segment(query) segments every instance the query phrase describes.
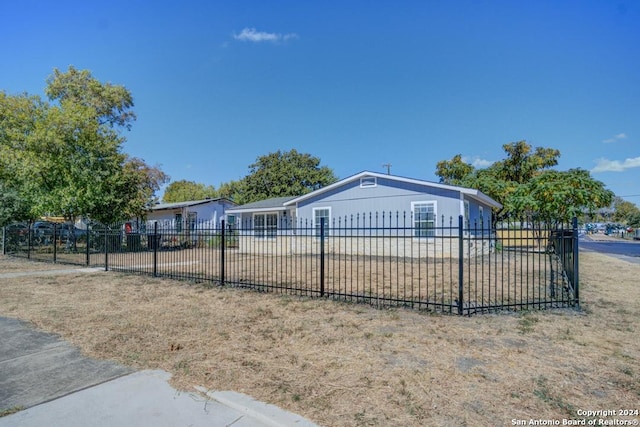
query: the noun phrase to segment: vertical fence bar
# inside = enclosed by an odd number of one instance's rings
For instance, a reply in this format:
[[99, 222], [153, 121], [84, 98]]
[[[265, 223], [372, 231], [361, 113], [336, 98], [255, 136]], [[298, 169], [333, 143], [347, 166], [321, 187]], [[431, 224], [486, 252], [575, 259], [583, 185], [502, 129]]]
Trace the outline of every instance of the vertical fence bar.
[[27, 249], [27, 258], [30, 259], [31, 257], [32, 236], [32, 225], [31, 221], [29, 221], [28, 226], [28, 230]]
[[320, 219], [320, 296], [323, 297], [324, 295], [325, 266], [325, 252], [324, 248], [325, 234], [325, 219], [324, 217]]
[[223, 286], [225, 282], [225, 249], [226, 245], [225, 240], [225, 221], [224, 218], [221, 222], [221, 243], [220, 266], [220, 285]]
[[157, 252], [159, 244], [158, 233], [158, 223], [157, 220], [154, 224], [153, 245], [153, 277], [157, 277]]
[[463, 263], [464, 259], [464, 249], [463, 226], [463, 216], [460, 214], [458, 222], [458, 237], [459, 247], [458, 254], [459, 258], [458, 263], [459, 263], [458, 270], [459, 278], [458, 301], [458, 315], [463, 315], [463, 302], [464, 286], [463, 282], [464, 272], [464, 267]]
[[108, 228], [105, 224], [104, 227], [104, 236], [105, 264], [105, 271], [108, 271], [109, 262], [108, 261]]
[[[90, 236], [89, 227], [87, 226], [85, 237], [86, 237], [86, 265], [89, 266], [90, 266]], [[75, 229], [74, 232], [75, 234]]]
[[578, 221], [577, 217], [573, 217], [573, 232], [572, 236], [573, 244], [573, 280], [575, 304], [579, 309], [579, 268], [578, 233]]
[[56, 263], [57, 259], [57, 236], [58, 238], [57, 231], [57, 223], [54, 223], [53, 226], [53, 263]]

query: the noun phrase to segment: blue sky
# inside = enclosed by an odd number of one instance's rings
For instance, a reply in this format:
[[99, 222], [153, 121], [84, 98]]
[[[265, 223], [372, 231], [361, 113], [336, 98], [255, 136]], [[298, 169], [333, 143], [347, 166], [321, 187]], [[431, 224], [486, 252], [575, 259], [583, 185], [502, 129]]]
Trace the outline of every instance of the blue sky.
[[243, 177], [259, 155], [292, 148], [317, 156], [341, 178], [366, 170], [385, 172], [383, 164], [391, 163], [392, 174], [435, 181], [435, 163], [459, 154], [479, 167], [503, 158], [502, 144], [525, 139], [533, 145], [560, 149], [562, 155], [558, 169], [583, 168], [620, 196], [640, 205], [640, 3], [636, 1], [227, 1], [22, 1], [5, 1], [0, 4], [0, 89], [12, 94], [24, 92], [44, 96], [45, 81], [55, 68], [89, 69], [98, 80], [124, 85], [133, 93], [138, 120], [126, 135], [125, 151], [163, 169], [174, 180], [185, 179], [212, 185]]

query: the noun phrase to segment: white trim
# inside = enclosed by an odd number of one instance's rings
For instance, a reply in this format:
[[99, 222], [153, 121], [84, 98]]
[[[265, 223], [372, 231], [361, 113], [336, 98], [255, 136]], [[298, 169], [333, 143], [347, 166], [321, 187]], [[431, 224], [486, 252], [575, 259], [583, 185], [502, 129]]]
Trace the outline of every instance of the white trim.
[[[316, 211], [321, 210], [328, 210], [328, 224], [325, 224], [325, 232], [326, 232], [325, 236], [329, 236], [331, 233], [331, 226], [332, 210], [330, 206], [325, 206], [327, 207], [316, 207], [312, 208], [312, 224], [313, 234], [315, 237], [319, 237], [316, 233]], [[319, 223], [317, 226], [320, 227]]]
[[366, 176], [361, 178], [360, 179], [360, 188], [370, 188], [377, 187], [377, 177], [373, 176]]
[[286, 211], [288, 207], [271, 207], [269, 208], [246, 209], [231, 209], [225, 210], [225, 213], [237, 214], [252, 213], [262, 213], [273, 212]]
[[[252, 229], [254, 238], [265, 239], [274, 239], [277, 237], [279, 228], [278, 227], [279, 214], [275, 212], [269, 213], [254, 213], [252, 216], [253, 225]], [[258, 231], [256, 228], [256, 217], [264, 217], [264, 224], [262, 227], [262, 235], [256, 235], [256, 231]], [[275, 225], [275, 229], [268, 228], [267, 219], [268, 216], [275, 216], [276, 221]], [[272, 235], [268, 232], [272, 230], [273, 231]]]
[[[423, 201], [415, 201], [411, 202], [411, 225], [414, 230], [413, 239], [429, 239], [437, 236], [438, 219], [437, 214], [437, 200], [425, 200]], [[415, 205], [433, 205], [433, 211], [434, 219], [433, 221], [434, 225], [433, 236], [416, 236], [415, 233], [416, 229], [415, 224], [416, 219], [415, 218]]]

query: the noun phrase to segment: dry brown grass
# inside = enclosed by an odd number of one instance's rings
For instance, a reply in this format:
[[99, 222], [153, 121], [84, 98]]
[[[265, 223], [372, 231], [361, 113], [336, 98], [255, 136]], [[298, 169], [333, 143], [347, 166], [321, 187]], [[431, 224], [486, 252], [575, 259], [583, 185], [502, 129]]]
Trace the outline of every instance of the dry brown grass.
[[[367, 306], [257, 293], [233, 289], [207, 288], [189, 283], [110, 273], [0, 279], [0, 315], [29, 320], [38, 328], [60, 334], [90, 356], [114, 360], [140, 369], [159, 368], [172, 372], [174, 386], [191, 390], [194, 385], [220, 390], [236, 390], [300, 414], [326, 426], [389, 425], [511, 425], [512, 419], [577, 417], [576, 410], [637, 408], [640, 400], [640, 285], [640, 266], [593, 253], [581, 253], [582, 310], [545, 311], [465, 317], [428, 314], [399, 309], [377, 310]], [[0, 257], [0, 271], [15, 270], [22, 262]], [[32, 270], [42, 265], [29, 263], [21, 268]]]

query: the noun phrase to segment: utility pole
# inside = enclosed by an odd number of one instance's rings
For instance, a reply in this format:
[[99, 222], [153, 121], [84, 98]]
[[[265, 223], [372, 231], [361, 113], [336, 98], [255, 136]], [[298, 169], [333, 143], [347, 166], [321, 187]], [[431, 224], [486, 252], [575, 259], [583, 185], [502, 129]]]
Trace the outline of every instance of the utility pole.
[[390, 171], [392, 164], [390, 163], [385, 163], [387, 164], [383, 164], [382, 166], [387, 168], [387, 174], [390, 175]]

